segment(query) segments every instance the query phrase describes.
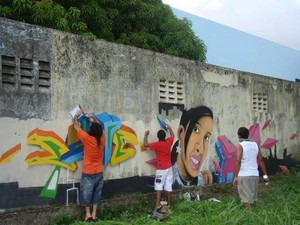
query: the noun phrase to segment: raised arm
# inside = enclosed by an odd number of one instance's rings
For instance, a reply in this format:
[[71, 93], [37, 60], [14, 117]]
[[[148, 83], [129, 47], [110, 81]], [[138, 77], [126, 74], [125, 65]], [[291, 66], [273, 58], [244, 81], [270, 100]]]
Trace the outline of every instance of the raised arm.
[[171, 127], [167, 124], [166, 126], [170, 133], [170, 136], [174, 137], [174, 133]]
[[93, 122], [97, 123], [101, 124], [100, 123], [96, 117], [92, 114], [89, 113], [85, 115], [88, 117], [88, 118], [93, 120]]
[[77, 131], [80, 127], [79, 123], [78, 118], [81, 114], [83, 112], [80, 110], [78, 110], [74, 116], [74, 129]]
[[147, 130], [144, 135], [144, 139], [143, 144], [145, 147], [149, 147], [148, 138], [150, 132], [148, 131], [150, 130]]

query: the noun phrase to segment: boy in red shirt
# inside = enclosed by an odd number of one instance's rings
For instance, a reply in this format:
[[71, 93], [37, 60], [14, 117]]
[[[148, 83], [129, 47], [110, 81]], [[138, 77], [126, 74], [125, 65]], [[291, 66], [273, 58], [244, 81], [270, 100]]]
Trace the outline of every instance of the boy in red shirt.
[[170, 137], [166, 139], [166, 132], [163, 130], [159, 130], [157, 133], [158, 142], [148, 143], [149, 130], [146, 131], [144, 137], [144, 146], [149, 148], [155, 151], [157, 160], [157, 165], [156, 170], [155, 181], [156, 199], [156, 203], [155, 210], [159, 210], [163, 207], [160, 205], [161, 195], [164, 189], [167, 193], [167, 202], [169, 209], [171, 206], [172, 188], [173, 178], [173, 174], [171, 160], [171, 149], [174, 139], [174, 135], [173, 131], [169, 125], [166, 126], [170, 133]]

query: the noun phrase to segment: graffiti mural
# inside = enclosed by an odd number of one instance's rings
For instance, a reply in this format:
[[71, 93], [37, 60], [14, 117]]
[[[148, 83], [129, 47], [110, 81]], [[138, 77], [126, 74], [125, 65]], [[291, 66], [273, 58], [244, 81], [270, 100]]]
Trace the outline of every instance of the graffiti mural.
[[39, 146], [42, 151], [38, 150], [28, 154], [25, 160], [29, 166], [32, 166], [42, 164], [59, 165], [57, 166], [68, 168], [74, 171], [77, 167], [75, 163], [72, 163], [69, 165], [61, 161], [61, 156], [69, 151], [68, 147], [65, 144], [64, 140], [59, 137], [55, 132], [51, 131], [44, 131], [37, 128], [28, 134], [27, 139], [27, 144], [32, 145]]
[[[232, 182], [233, 178], [236, 153], [234, 144], [224, 135], [220, 135], [214, 143], [215, 150], [218, 158], [213, 160], [214, 170], [205, 170], [204, 165], [204, 161], [208, 159], [210, 142], [213, 124], [213, 113], [207, 106], [200, 106], [183, 111], [177, 131], [177, 139], [173, 145], [172, 150], [172, 164], [175, 177], [174, 188], [181, 186], [197, 185], [202, 186], [209, 185], [214, 182], [219, 183], [228, 183]], [[29, 132], [27, 136], [27, 145], [36, 146], [38, 149], [27, 154], [24, 161], [30, 166], [50, 165], [55, 167], [48, 176], [42, 190], [39, 190], [39, 196], [45, 198], [56, 199], [62, 169], [66, 169], [72, 171], [76, 171], [78, 167], [77, 162], [83, 159], [83, 146], [77, 137], [77, 133], [72, 124], [67, 127], [67, 134], [65, 140], [55, 133], [55, 131], [47, 131], [36, 128]], [[104, 129], [106, 139], [103, 163], [105, 165], [115, 166], [135, 156], [138, 148], [141, 152], [147, 152], [142, 142], [138, 140], [136, 133], [132, 128], [122, 124], [122, 122], [117, 116], [103, 112], [94, 116], [100, 121]], [[249, 137], [259, 144], [261, 148], [268, 152], [268, 157], [264, 158], [267, 168], [269, 174], [274, 174], [279, 171], [288, 172], [291, 167], [299, 166], [299, 162], [293, 159], [291, 154], [287, 155], [287, 148], [283, 152], [283, 159], [278, 159], [276, 147], [278, 139], [267, 137], [261, 145], [261, 132], [265, 131], [272, 121], [268, 119], [260, 129], [260, 124], [256, 123], [249, 127]], [[0, 164], [9, 163], [17, 153], [21, 151], [21, 144], [16, 144], [15, 146], [5, 151], [0, 157]], [[87, 131], [91, 122], [83, 115], [79, 120], [82, 129]], [[144, 161], [146, 163], [156, 167], [156, 158]], [[293, 133], [289, 136], [291, 141], [297, 137], [296, 133]], [[159, 125], [164, 128], [160, 120]]]
[[44, 131], [37, 128], [28, 134], [27, 139], [27, 144], [32, 145], [39, 146], [42, 151], [38, 150], [28, 154], [25, 160], [29, 166], [32, 166], [44, 164], [56, 165], [56, 166], [47, 181], [46, 184], [40, 194], [40, 197], [55, 198], [57, 190], [61, 166], [62, 167], [75, 171], [77, 167], [76, 163], [68, 164], [61, 161], [61, 157], [69, 151], [68, 147], [65, 144], [64, 140], [59, 137], [55, 132], [51, 131]]
[[[271, 175], [281, 171], [287, 174], [289, 168], [296, 167], [300, 168], [300, 162], [291, 158], [291, 154], [287, 156], [287, 149], [284, 149], [283, 155], [283, 159], [278, 159], [277, 156], [276, 144], [278, 143], [278, 139], [268, 137], [261, 145], [261, 131], [265, 130], [269, 125], [272, 119], [267, 119], [263, 126], [260, 130], [260, 123], [255, 123], [249, 127], [249, 139], [254, 141], [263, 149], [269, 150], [268, 157], [265, 157], [264, 160], [266, 165], [267, 173]], [[233, 179], [235, 164], [236, 153], [235, 146], [229, 141], [225, 135], [221, 135], [215, 143], [216, 152], [219, 158], [219, 162], [214, 161], [215, 169], [218, 173], [216, 183], [231, 183]], [[293, 140], [296, 136], [296, 133], [292, 133], [289, 139]], [[274, 147], [274, 154], [271, 152]], [[260, 176], [262, 173], [260, 170]]]
[[[82, 160], [83, 156], [83, 146], [77, 137], [76, 131], [72, 124], [68, 128], [68, 133], [65, 141], [53, 131], [46, 131], [36, 128], [29, 133], [27, 137], [27, 144], [37, 146], [42, 150], [37, 150], [28, 154], [25, 160], [29, 166], [34, 166], [44, 164], [55, 165], [55, 167], [48, 179], [40, 194], [40, 197], [53, 198], [57, 197], [56, 196], [61, 167], [74, 171], [78, 168], [76, 162]], [[139, 145], [139, 141], [133, 129], [122, 124], [121, 120], [116, 116], [104, 112], [95, 116], [100, 122], [104, 128], [105, 136], [106, 134], [105, 155], [102, 164], [107, 165], [109, 161], [113, 167], [114, 166], [127, 160], [135, 156], [136, 150], [135, 145]], [[16, 145], [15, 147], [9, 150], [1, 156], [1, 162], [7, 162], [21, 149], [21, 145]], [[79, 121], [82, 129], [86, 132], [91, 122], [84, 116], [82, 116]]]
[[100, 122], [105, 132], [106, 137], [104, 151], [103, 162], [104, 166], [106, 166], [110, 160], [112, 154], [113, 136], [117, 130], [119, 130], [122, 125], [121, 121], [120, 120], [117, 116], [113, 115], [109, 115], [109, 114], [105, 112], [98, 115], [96, 115], [96, 117]]
[[217, 179], [216, 183], [230, 183], [233, 181], [236, 158], [236, 146], [224, 135], [218, 137], [218, 141], [215, 144], [216, 151], [219, 158], [219, 163], [218, 165], [220, 169], [216, 169], [216, 171], [218, 171]]
[[211, 171], [201, 171], [204, 162], [208, 154], [209, 148], [209, 141], [212, 133], [213, 125], [213, 113], [208, 107], [204, 106], [197, 106], [199, 107], [192, 108], [188, 110], [184, 110], [181, 117], [179, 126], [177, 131], [178, 139], [175, 143], [172, 148], [172, 160], [173, 168], [175, 179], [175, 185], [183, 186], [198, 185], [202, 186], [213, 183]]
[[114, 136], [113, 141], [114, 146], [112, 151], [113, 151], [110, 162], [111, 162], [112, 167], [113, 166], [126, 160], [134, 156], [136, 152], [135, 145], [139, 144], [139, 142], [135, 133], [131, 128], [124, 125], [122, 125], [122, 127], [118, 130]]

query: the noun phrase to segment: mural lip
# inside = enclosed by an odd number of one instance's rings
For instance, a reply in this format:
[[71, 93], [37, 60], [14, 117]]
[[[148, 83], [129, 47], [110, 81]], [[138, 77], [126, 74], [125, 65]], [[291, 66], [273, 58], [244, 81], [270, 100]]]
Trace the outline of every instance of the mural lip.
[[191, 155], [190, 160], [191, 164], [193, 168], [194, 169], [198, 169], [200, 162], [200, 157], [196, 155]]

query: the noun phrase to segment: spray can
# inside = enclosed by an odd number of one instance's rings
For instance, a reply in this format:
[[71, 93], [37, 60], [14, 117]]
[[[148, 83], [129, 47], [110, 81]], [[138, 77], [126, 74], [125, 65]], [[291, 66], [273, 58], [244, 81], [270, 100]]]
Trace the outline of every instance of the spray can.
[[265, 184], [265, 185], [269, 185], [269, 180], [267, 175], [263, 175], [263, 180]]

